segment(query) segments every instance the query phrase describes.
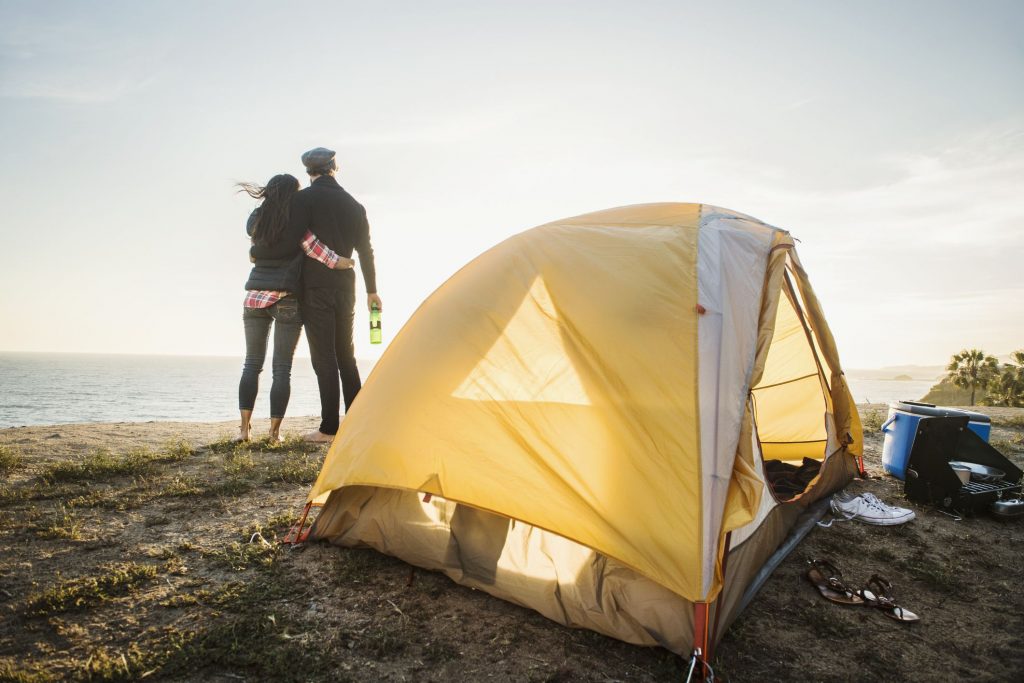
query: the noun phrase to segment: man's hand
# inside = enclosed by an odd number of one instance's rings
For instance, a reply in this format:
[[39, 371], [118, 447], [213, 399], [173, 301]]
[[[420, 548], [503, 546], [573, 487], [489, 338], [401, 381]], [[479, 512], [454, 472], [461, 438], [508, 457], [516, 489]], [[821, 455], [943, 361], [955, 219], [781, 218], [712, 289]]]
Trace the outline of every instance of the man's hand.
[[383, 310], [382, 302], [380, 296], [376, 293], [372, 293], [367, 295], [367, 309], [371, 311], [375, 303], [379, 311]]
[[354, 268], [355, 264], [355, 260], [350, 258], [339, 257], [337, 262], [333, 268], [340, 270], [345, 269], [350, 269]]

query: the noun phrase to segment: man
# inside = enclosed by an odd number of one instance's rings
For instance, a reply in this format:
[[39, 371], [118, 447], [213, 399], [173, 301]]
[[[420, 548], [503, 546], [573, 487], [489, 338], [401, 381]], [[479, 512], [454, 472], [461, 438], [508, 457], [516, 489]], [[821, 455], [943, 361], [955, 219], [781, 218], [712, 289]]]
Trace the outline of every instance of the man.
[[[333, 270], [315, 260], [304, 264], [301, 305], [313, 366], [318, 382], [321, 401], [321, 423], [319, 429], [305, 436], [309, 442], [331, 442], [339, 426], [339, 377], [347, 412], [362, 386], [354, 354], [353, 333], [355, 298], [355, 276], [353, 269]], [[367, 308], [383, 307], [376, 289], [374, 260], [365, 208], [339, 185], [334, 176], [337, 169], [334, 151], [319, 147], [303, 154], [301, 159], [311, 180], [310, 186], [296, 193], [291, 205], [293, 228], [310, 230], [330, 249], [345, 258], [351, 258], [354, 249], [357, 253], [367, 292]]]

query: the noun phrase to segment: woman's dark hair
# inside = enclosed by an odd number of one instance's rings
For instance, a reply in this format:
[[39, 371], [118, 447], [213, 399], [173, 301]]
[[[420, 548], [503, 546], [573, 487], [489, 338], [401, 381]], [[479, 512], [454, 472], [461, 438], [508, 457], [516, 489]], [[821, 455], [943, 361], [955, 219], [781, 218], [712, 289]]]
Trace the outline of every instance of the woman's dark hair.
[[245, 192], [254, 198], [263, 200], [256, 215], [251, 231], [253, 244], [264, 246], [272, 245], [279, 241], [288, 224], [290, 198], [300, 189], [300, 183], [294, 176], [287, 174], [280, 174], [272, 177], [265, 186], [244, 182], [237, 184], [241, 192]]

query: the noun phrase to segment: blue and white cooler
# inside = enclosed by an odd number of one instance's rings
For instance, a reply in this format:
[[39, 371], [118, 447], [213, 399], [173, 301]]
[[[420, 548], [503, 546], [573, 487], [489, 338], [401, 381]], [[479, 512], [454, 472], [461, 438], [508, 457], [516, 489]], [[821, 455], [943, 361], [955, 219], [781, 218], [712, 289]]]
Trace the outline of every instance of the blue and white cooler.
[[882, 463], [885, 471], [901, 480], [905, 478], [906, 467], [920, 420], [927, 417], [969, 417], [968, 428], [980, 436], [984, 441], [988, 442], [991, 429], [991, 420], [989, 416], [977, 412], [957, 409], [910, 401], [900, 401], [890, 403], [888, 417], [880, 429], [884, 434], [882, 457]]

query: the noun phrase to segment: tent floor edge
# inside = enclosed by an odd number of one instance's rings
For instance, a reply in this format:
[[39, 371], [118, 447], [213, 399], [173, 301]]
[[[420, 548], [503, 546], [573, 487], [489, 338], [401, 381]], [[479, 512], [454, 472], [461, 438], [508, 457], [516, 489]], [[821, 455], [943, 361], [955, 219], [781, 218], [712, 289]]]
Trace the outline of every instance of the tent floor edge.
[[313, 504], [312, 502], [308, 502], [304, 506], [300, 517], [291, 527], [280, 543], [283, 545], [296, 545], [305, 542], [308, 538], [311, 529], [304, 529], [305, 523]]

